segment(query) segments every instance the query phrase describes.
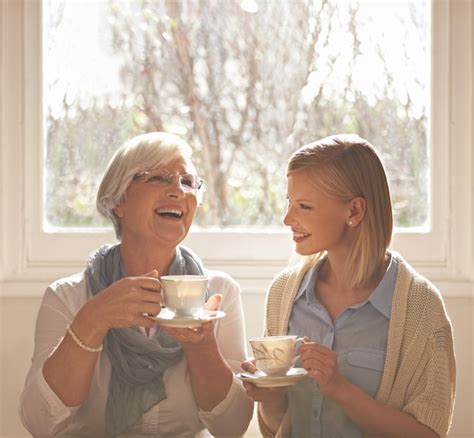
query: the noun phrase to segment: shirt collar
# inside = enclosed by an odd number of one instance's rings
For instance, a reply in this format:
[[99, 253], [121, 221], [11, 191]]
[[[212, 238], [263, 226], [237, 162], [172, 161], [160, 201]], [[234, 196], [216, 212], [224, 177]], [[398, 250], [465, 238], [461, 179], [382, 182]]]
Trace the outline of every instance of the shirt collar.
[[[390, 319], [392, 304], [393, 291], [394, 289], [398, 267], [396, 259], [389, 253], [390, 259], [389, 265], [382, 279], [376, 288], [364, 302], [357, 305], [355, 307], [360, 307], [367, 302], [369, 302], [381, 313], [388, 319]], [[308, 270], [302, 281], [299, 289], [294, 299], [294, 303], [304, 295], [305, 295], [307, 304], [316, 299], [314, 293], [314, 289], [320, 267], [324, 259], [320, 259], [313, 267]]]
[[307, 271], [301, 283], [298, 291], [294, 299], [294, 303], [295, 302], [304, 295], [306, 296], [306, 300], [308, 303], [316, 299], [314, 294], [314, 290], [316, 282], [319, 269], [324, 259], [320, 259], [314, 266]]
[[382, 279], [376, 288], [371, 294], [367, 300], [381, 313], [387, 318], [389, 319], [391, 315], [392, 301], [394, 287], [395, 285], [398, 267], [397, 262], [393, 256], [389, 253], [390, 259], [389, 265]]

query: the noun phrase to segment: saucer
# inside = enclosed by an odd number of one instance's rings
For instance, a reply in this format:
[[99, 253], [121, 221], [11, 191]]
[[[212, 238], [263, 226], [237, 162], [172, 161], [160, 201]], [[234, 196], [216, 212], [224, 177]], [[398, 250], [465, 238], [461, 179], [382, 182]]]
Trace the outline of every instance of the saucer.
[[159, 325], [167, 327], [184, 328], [193, 328], [201, 326], [205, 322], [219, 319], [225, 316], [225, 312], [217, 310], [212, 310], [200, 309], [191, 315], [181, 316], [176, 316], [175, 313], [165, 308], [163, 308], [159, 314], [154, 318]]
[[268, 376], [262, 372], [258, 371], [253, 374], [247, 372], [243, 372], [236, 375], [244, 382], [249, 382], [254, 384], [258, 387], [277, 387], [290, 386], [305, 378], [308, 373], [304, 368], [291, 368], [285, 375], [277, 376]]

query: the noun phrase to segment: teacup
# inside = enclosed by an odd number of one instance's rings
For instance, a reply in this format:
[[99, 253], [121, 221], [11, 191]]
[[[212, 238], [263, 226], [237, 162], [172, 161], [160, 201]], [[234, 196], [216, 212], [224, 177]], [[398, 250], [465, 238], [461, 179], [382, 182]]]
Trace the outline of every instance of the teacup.
[[170, 275], [160, 277], [160, 281], [162, 286], [162, 294], [165, 307], [174, 312], [176, 316], [189, 316], [202, 308], [205, 302], [205, 297], [208, 281], [207, 276], [191, 275]]
[[252, 348], [255, 360], [255, 367], [269, 376], [281, 375], [285, 375], [294, 364], [299, 356], [296, 352], [303, 342], [303, 339], [292, 335], [274, 336], [255, 338], [249, 341]]

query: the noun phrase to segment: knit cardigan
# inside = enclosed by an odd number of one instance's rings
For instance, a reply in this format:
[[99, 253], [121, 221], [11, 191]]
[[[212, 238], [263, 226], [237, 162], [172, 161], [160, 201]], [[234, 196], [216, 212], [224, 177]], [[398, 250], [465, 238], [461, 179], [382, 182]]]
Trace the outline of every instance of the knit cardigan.
[[[398, 261], [398, 271], [393, 296], [387, 343], [387, 351], [382, 379], [375, 400], [415, 416], [416, 420], [432, 429], [442, 437], [446, 436], [452, 420], [455, 394], [455, 361], [453, 345], [452, 327], [439, 291], [429, 281], [419, 274], [399, 255], [392, 252], [392, 256]], [[265, 325], [265, 335], [270, 336], [287, 334], [289, 321], [295, 296], [305, 274], [312, 266], [311, 259], [298, 266], [290, 268], [278, 274], [271, 284], [266, 300]], [[287, 411], [276, 437], [289, 437], [291, 428], [289, 412]], [[268, 431], [259, 414], [259, 422], [262, 434], [266, 437], [274, 435]]]

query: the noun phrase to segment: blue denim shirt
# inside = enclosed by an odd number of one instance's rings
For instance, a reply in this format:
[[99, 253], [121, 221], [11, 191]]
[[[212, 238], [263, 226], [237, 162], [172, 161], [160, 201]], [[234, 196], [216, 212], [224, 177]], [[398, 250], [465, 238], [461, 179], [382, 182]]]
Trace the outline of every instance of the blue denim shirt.
[[[289, 324], [289, 334], [309, 337], [336, 352], [340, 372], [352, 383], [374, 398], [383, 373], [387, 344], [387, 340], [393, 294], [398, 267], [396, 260], [392, 257], [386, 272], [380, 283], [366, 301], [346, 308], [333, 323], [328, 312], [315, 296], [314, 289], [320, 264], [318, 263], [306, 273], [295, 298]], [[358, 438], [364, 435], [360, 430], [336, 403], [320, 394], [318, 385], [314, 379], [308, 378], [291, 387], [288, 392], [289, 408], [291, 419], [292, 437], [297, 438], [319, 437], [326, 438]]]

